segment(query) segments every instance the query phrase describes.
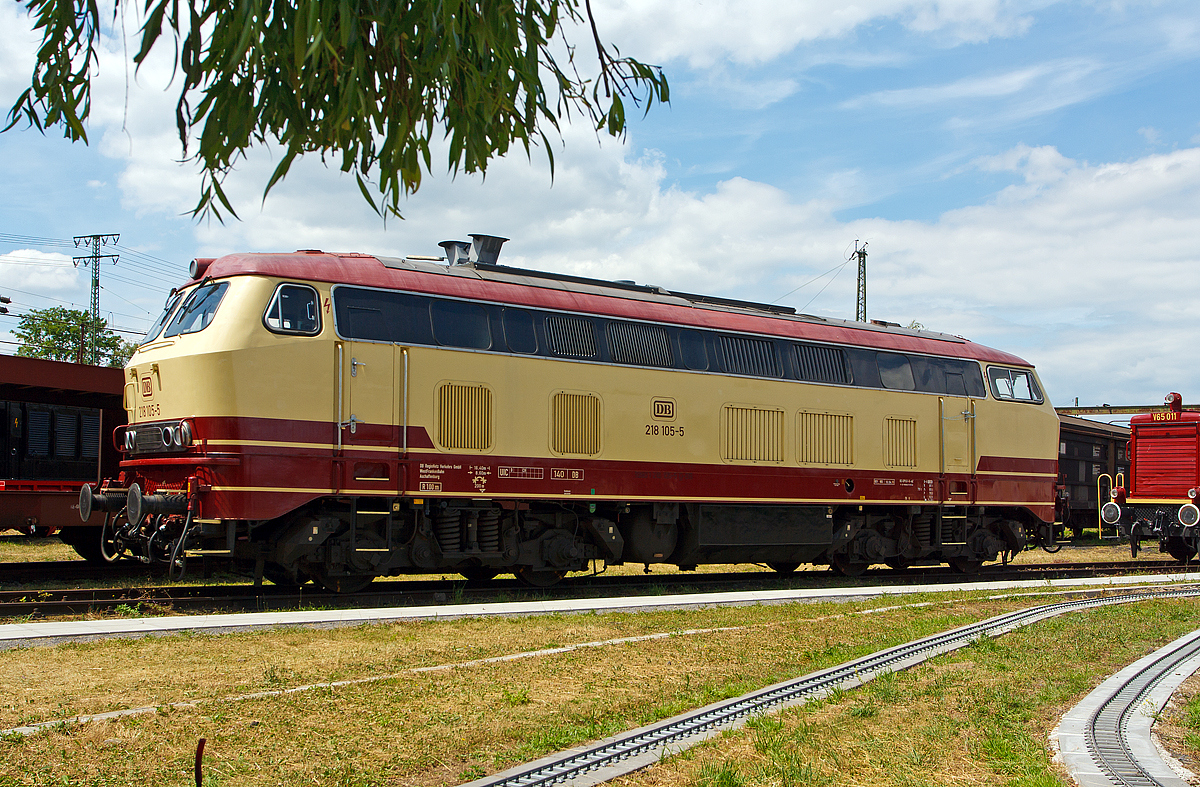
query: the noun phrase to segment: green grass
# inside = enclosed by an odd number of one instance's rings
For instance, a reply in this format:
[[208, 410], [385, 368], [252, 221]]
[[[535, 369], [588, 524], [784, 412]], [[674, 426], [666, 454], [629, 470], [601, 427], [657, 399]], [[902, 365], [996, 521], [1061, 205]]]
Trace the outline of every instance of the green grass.
[[[848, 612], [896, 605], [895, 599], [833, 604], [762, 606], [648, 613], [452, 621], [96, 642], [0, 653], [0, 726], [136, 706], [162, 706], [164, 712], [106, 723], [76, 725], [25, 739], [0, 741], [0, 776], [15, 784], [125, 784], [143, 786], [187, 783], [197, 738], [206, 737], [206, 785], [437, 785], [465, 781], [593, 738], [600, 738], [919, 637], [1045, 600], [989, 600], [950, 593], [951, 604], [855, 616]], [[749, 720], [744, 728], [626, 779], [630, 783], [721, 785], [877, 784], [902, 786], [951, 784], [1058, 785], [1060, 776], [1045, 752], [1046, 736], [1060, 714], [1096, 681], [1200, 623], [1200, 611], [1193, 601], [1156, 601], [1071, 614], [977, 645], [783, 713]], [[432, 672], [404, 673], [408, 668], [453, 663], [564, 644], [719, 626], [743, 626], [733, 631], [658, 639]], [[321, 681], [396, 674], [392, 679], [235, 702], [221, 698]], [[194, 707], [166, 709], [178, 701], [198, 702]]]

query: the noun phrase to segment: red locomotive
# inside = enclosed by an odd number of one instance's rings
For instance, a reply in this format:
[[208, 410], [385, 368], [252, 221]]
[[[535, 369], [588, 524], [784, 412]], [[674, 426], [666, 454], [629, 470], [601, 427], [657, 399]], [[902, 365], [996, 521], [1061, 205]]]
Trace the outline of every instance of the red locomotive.
[[1130, 537], [1132, 554], [1136, 557], [1142, 540], [1158, 538], [1160, 550], [1182, 561], [1193, 560], [1200, 545], [1200, 511], [1195, 503], [1200, 484], [1200, 412], [1183, 411], [1181, 394], [1173, 392], [1164, 397], [1168, 410], [1137, 415], [1131, 418], [1131, 436], [1129, 444], [1130, 472], [1128, 487], [1117, 486], [1112, 491], [1111, 500], [1102, 507], [1101, 516], [1107, 524], [1116, 524]]

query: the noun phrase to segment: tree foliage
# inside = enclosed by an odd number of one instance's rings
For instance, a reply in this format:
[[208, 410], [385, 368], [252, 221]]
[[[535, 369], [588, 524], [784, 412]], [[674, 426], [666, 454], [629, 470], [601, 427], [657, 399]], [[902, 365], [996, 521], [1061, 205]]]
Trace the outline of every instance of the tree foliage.
[[20, 323], [13, 333], [22, 343], [17, 352], [18, 356], [73, 362], [87, 362], [91, 331], [96, 330], [100, 364], [115, 367], [124, 366], [138, 345], [124, 340], [108, 327], [105, 319], [94, 320], [89, 312], [58, 307], [43, 309], [31, 309], [20, 317]]
[[[264, 191], [264, 197], [298, 157], [309, 152], [340, 159], [340, 170], [353, 173], [364, 197], [377, 212], [399, 215], [399, 201], [419, 188], [423, 171], [432, 173], [431, 146], [439, 135], [447, 138], [449, 171], [485, 172], [489, 161], [519, 143], [529, 155], [531, 144], [544, 143], [553, 162], [545, 130], [578, 113], [610, 136], [624, 135], [627, 103], [646, 106], [670, 99], [663, 71], [603, 45], [587, 0], [449, 0], [144, 0], [140, 44], [133, 60], [139, 67], [166, 35], [174, 38], [181, 87], [175, 116], [185, 159], [197, 161], [204, 175], [193, 216], [235, 214], [222, 188], [223, 179], [253, 145], [277, 141], [284, 153]], [[23, 119], [41, 131], [60, 125], [66, 138], [87, 142], [85, 123], [91, 108], [91, 86], [102, 19], [96, 0], [22, 0], [43, 38], [30, 84], [10, 109], [6, 131]], [[584, 76], [566, 30], [578, 31], [588, 26], [591, 76]]]

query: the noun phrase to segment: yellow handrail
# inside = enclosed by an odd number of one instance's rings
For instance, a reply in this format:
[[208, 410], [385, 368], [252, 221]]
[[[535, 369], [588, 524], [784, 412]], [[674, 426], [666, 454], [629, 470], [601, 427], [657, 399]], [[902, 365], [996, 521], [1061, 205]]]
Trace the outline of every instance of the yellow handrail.
[[[1107, 473], [1102, 473], [1097, 476], [1097, 510], [1098, 538], [1104, 539], [1104, 522], [1100, 515], [1100, 511], [1103, 506], [1110, 498], [1113, 485], [1113, 477]], [[1105, 488], [1105, 481], [1107, 481], [1107, 488]], [[1118, 537], [1118, 534], [1114, 534], [1114, 538]]]

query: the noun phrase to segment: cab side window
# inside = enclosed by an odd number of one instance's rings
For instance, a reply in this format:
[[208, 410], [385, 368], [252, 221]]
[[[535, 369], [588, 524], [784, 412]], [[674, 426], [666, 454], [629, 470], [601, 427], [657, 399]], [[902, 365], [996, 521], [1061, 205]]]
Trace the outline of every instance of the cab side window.
[[315, 289], [310, 286], [291, 284], [280, 284], [277, 289], [263, 317], [264, 325], [274, 333], [312, 335], [319, 333], [320, 325], [319, 297]]
[[996, 367], [988, 367], [988, 376], [993, 395], [998, 400], [1023, 402], [1028, 403], [1041, 403], [1044, 399], [1031, 372], [1027, 370]]

